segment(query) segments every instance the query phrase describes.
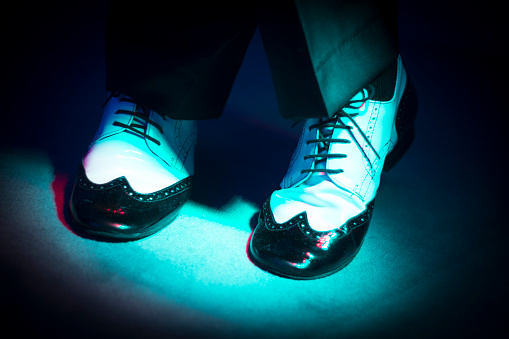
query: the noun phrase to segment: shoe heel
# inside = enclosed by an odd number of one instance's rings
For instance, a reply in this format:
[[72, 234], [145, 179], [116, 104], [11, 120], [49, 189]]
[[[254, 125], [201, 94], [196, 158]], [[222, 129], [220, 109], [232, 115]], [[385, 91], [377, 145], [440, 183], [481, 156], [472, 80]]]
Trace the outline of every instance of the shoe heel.
[[416, 89], [415, 88], [409, 77], [407, 77], [407, 85], [399, 105], [396, 120], [396, 130], [398, 137], [398, 141], [392, 151], [387, 156], [383, 168], [384, 171], [388, 171], [392, 169], [408, 150], [415, 138], [415, 130], [414, 125], [417, 114], [418, 104]]

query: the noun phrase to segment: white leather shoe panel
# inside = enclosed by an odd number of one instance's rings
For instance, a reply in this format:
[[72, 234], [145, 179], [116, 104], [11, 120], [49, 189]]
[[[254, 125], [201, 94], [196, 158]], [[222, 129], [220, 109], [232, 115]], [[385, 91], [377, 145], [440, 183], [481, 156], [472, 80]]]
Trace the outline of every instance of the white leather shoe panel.
[[181, 179], [194, 174], [194, 147], [197, 139], [196, 122], [191, 120], [175, 120], [168, 118], [164, 119], [161, 115], [155, 113], [151, 113], [151, 119], [162, 127], [164, 133], [161, 133], [155, 126], [151, 125], [147, 126], [147, 134], [157, 140], [165, 140], [159, 144], [148, 142], [147, 144], [149, 149], [158, 157], [165, 162], [175, 175]]
[[[369, 144], [363, 137], [360, 131], [349, 121], [347, 125], [352, 127], [352, 130], [335, 129], [333, 138], [338, 138], [350, 140], [351, 142], [347, 144], [333, 143], [330, 148], [330, 154], [344, 154], [348, 157], [338, 159], [332, 158], [327, 161], [327, 169], [342, 169], [343, 173], [335, 174], [331, 174], [330, 177], [337, 185], [357, 194], [363, 199], [371, 200], [367, 193], [373, 193], [373, 189], [372, 180], [377, 185], [384, 159], [388, 151], [393, 146], [390, 141], [394, 117], [393, 109], [385, 110], [384, 106], [373, 102], [369, 102], [368, 107], [369, 113], [355, 118], [356, 123], [365, 134], [369, 141]], [[370, 142], [374, 149], [374, 151], [369, 145]], [[348, 120], [343, 117], [343, 121]]]
[[318, 145], [315, 143], [306, 144], [306, 140], [315, 139], [318, 137], [318, 131], [315, 129], [309, 132], [309, 127], [317, 123], [320, 119], [307, 119], [304, 124], [299, 141], [299, 142], [290, 162], [289, 168], [280, 185], [283, 188], [287, 188], [304, 181], [309, 175], [308, 173], [301, 173], [300, 170], [307, 168], [312, 168], [314, 163], [313, 159], [304, 159], [304, 156], [315, 153]]
[[[406, 82], [406, 75], [400, 59], [398, 59], [398, 75], [396, 83], [395, 95], [389, 102], [367, 101], [364, 107], [365, 111], [354, 118], [359, 128], [355, 127], [352, 122], [344, 118], [343, 122], [348, 121], [347, 125], [352, 127], [350, 131], [339, 129], [334, 130], [333, 138], [345, 138], [351, 140], [350, 144], [333, 143], [329, 152], [333, 154], [338, 153], [345, 153], [348, 158], [340, 159], [328, 159], [326, 168], [333, 169], [343, 169], [343, 173], [330, 175], [330, 177], [337, 185], [354, 193], [364, 201], [371, 201], [374, 197], [378, 188], [385, 157], [393, 148], [397, 140], [397, 136], [395, 132], [395, 118], [397, 110]], [[358, 128], [364, 133], [372, 147], [367, 143]]]
[[[303, 161], [305, 155], [316, 154], [316, 148], [306, 147], [306, 140], [316, 139], [316, 129], [309, 131], [308, 127], [317, 123], [319, 119], [311, 119], [306, 122], [301, 138], [290, 167], [281, 185], [282, 189], [273, 193], [271, 197], [271, 206], [276, 222], [282, 223], [305, 211], [311, 227], [318, 231], [327, 231], [341, 226], [349, 219], [363, 212], [367, 205], [376, 195], [385, 158], [397, 142], [395, 119], [397, 109], [406, 85], [406, 74], [400, 58], [398, 58], [398, 70], [394, 97], [390, 101], [384, 102], [368, 100], [355, 109], [347, 108], [343, 112], [350, 114], [355, 123], [347, 117], [340, 117], [340, 122], [352, 128], [334, 128], [331, 139], [347, 139], [350, 143], [331, 142], [328, 154], [341, 154], [347, 156], [340, 158], [329, 158], [324, 162], [316, 164], [316, 168], [325, 168], [324, 173], [300, 174], [302, 169], [312, 169], [316, 162]], [[352, 100], [362, 99], [366, 93], [359, 92]], [[336, 175], [328, 170], [344, 170]]]
[[97, 184], [103, 184], [120, 177], [125, 176], [131, 186], [136, 192], [145, 194], [157, 191], [172, 185], [180, 180], [169, 171], [167, 165], [147, 151], [146, 147], [142, 148], [135, 146], [134, 138], [141, 139], [136, 136], [127, 137], [123, 135], [123, 140], [116, 140], [110, 139], [106, 142], [95, 143], [89, 150], [83, 161], [85, 172], [89, 180]]
[[279, 224], [287, 221], [303, 211], [307, 211], [307, 216], [310, 227], [317, 231], [328, 231], [340, 227], [347, 220], [361, 213], [365, 208], [365, 203], [354, 197], [348, 192], [340, 189], [331, 182], [325, 180], [316, 185], [310, 186], [302, 184], [298, 187], [290, 188], [276, 191], [272, 194], [270, 203], [275, 219]]
[[92, 142], [92, 144], [100, 140], [124, 131], [125, 128], [113, 125], [115, 121], [128, 125], [130, 124], [133, 118], [131, 115], [125, 114], [115, 114], [118, 110], [135, 111], [136, 107], [134, 103], [125, 101], [121, 101], [124, 96], [117, 96], [119, 97], [112, 96], [105, 105], [102, 118], [100, 125]]
[[[142, 193], [151, 193], [170, 186], [194, 173], [194, 148], [196, 140], [196, 126], [194, 121], [179, 121], [164, 117], [152, 111], [147, 111], [133, 103], [131, 98], [120, 95], [110, 97], [103, 114], [102, 120], [95, 137], [87, 153], [83, 159], [83, 165], [88, 179], [97, 184], [103, 184], [120, 177], [124, 176], [135, 191]], [[148, 119], [161, 127], [163, 132], [140, 116], [135, 118], [130, 112], [136, 112], [142, 115], [146, 112]], [[116, 122], [128, 126], [135, 126], [136, 131], [132, 131], [116, 124]], [[145, 138], [144, 133], [150, 137]], [[118, 114], [119, 110], [125, 111]]]

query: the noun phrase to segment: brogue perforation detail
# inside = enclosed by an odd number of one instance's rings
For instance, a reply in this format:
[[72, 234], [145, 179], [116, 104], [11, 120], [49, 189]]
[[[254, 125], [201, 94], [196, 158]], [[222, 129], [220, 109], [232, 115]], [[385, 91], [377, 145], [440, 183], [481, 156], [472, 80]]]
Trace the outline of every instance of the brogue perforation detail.
[[[283, 223], [277, 223], [270, 208], [270, 200], [267, 200], [264, 204], [262, 210], [262, 216], [266, 229], [270, 231], [280, 231], [287, 230], [293, 227], [297, 227], [301, 233], [307, 237], [310, 237], [318, 239], [331, 231], [327, 231], [322, 232], [314, 230], [309, 224], [306, 212], [303, 212], [295, 216], [289, 220]], [[332, 231], [338, 232], [341, 237], [346, 236], [356, 228], [370, 222], [374, 207], [374, 200], [367, 205], [365, 210], [360, 214], [350, 219], [341, 226], [333, 230]]]
[[297, 215], [291, 219], [283, 223], [277, 223], [274, 217], [270, 207], [270, 200], [267, 200], [264, 204], [262, 208], [262, 217], [266, 228], [270, 231], [280, 231], [287, 230], [296, 226], [301, 227], [305, 227], [306, 223], [308, 225], [306, 212], [301, 213]]
[[347, 235], [352, 231], [358, 227], [370, 222], [374, 208], [374, 200], [367, 205], [365, 210], [360, 214], [350, 219], [344, 224], [340, 227], [339, 226], [339, 231], [340, 231], [345, 235]]
[[93, 183], [82, 173], [80, 173], [77, 178], [77, 182], [80, 188], [87, 190], [104, 191], [121, 185], [124, 193], [133, 199], [142, 202], [150, 202], [161, 201], [174, 196], [191, 188], [193, 184], [193, 177], [191, 176], [180, 181], [171, 186], [155, 192], [146, 194], [136, 192], [132, 188], [125, 177], [121, 177], [104, 184], [97, 184]]

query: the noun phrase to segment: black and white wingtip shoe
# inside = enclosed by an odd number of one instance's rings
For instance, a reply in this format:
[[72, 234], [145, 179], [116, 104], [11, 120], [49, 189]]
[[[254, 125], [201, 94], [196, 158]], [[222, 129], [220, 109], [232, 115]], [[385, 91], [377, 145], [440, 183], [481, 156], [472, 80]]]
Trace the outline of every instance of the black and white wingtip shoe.
[[170, 224], [177, 216], [184, 203], [189, 199], [193, 183], [194, 149], [196, 141], [196, 122], [172, 120], [138, 104], [128, 96], [117, 93], [111, 95], [106, 103], [100, 127], [83, 160], [76, 178], [70, 203], [71, 211], [77, 231], [98, 239], [113, 240], [135, 240], [154, 234]]
[[294, 279], [314, 279], [327, 276], [340, 270], [350, 263], [360, 249], [371, 220], [382, 169], [389, 171], [408, 149], [414, 138], [414, 122], [417, 111], [417, 98], [415, 90], [408, 77], [399, 57], [397, 63], [396, 82], [392, 97], [386, 100], [377, 100], [372, 86], [359, 92], [350, 103], [330, 119], [310, 119], [305, 122], [300, 140], [280, 189], [272, 193], [260, 212], [258, 224], [250, 238], [249, 255], [252, 261], [261, 268], [276, 275]]
[[249, 254], [251, 259], [261, 268], [276, 275], [297, 280], [315, 279], [327, 276], [340, 270], [350, 263], [359, 250], [368, 229], [373, 211], [374, 201], [368, 204], [362, 213], [345, 222], [341, 227], [327, 231], [317, 231], [310, 227], [306, 211], [283, 223], [276, 222], [270, 206], [270, 200], [267, 200], [260, 213], [258, 225], [253, 234], [249, 246]]

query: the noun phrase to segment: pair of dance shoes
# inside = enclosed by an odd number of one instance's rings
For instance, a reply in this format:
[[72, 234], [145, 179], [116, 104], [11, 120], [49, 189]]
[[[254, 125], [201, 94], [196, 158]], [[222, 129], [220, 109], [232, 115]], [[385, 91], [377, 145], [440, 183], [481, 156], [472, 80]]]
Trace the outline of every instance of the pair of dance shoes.
[[[249, 257], [257, 266], [276, 275], [296, 279], [314, 279], [329, 275], [343, 268], [355, 257], [361, 246], [372, 217], [374, 202], [382, 170], [390, 170], [410, 146], [414, 135], [413, 123], [417, 109], [416, 94], [399, 57], [397, 64], [396, 84], [391, 100], [382, 101], [373, 99], [374, 88], [370, 86], [356, 94], [346, 106], [331, 118], [305, 120], [300, 140], [280, 189], [272, 193], [261, 209], [257, 225], [250, 238], [248, 250]], [[190, 196], [192, 185], [194, 146], [197, 138], [193, 121], [178, 121], [166, 118], [136, 103], [128, 96], [112, 94], [106, 104], [102, 122], [96, 136], [83, 160], [83, 164], [78, 174], [71, 199], [71, 212], [81, 231], [110, 239], [139, 239], [154, 233], [171, 223]]]

